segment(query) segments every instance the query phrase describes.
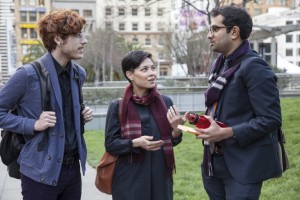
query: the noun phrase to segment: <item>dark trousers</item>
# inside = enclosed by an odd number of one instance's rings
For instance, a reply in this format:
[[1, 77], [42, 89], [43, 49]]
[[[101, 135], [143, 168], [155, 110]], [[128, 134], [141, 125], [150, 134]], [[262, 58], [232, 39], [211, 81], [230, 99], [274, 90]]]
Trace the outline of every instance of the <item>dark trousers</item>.
[[209, 177], [204, 174], [202, 168], [202, 175], [204, 187], [210, 199], [211, 200], [258, 200], [261, 192], [262, 182], [255, 183], [251, 184], [242, 184], [234, 180], [227, 168], [226, 164], [222, 155], [213, 155], [213, 171], [214, 175], [213, 177]]
[[33, 180], [21, 174], [21, 184], [22, 190], [23, 200], [81, 200], [81, 194], [82, 186], [80, 168], [79, 162], [75, 162], [74, 164], [70, 165], [64, 165], [62, 166], [57, 186], [53, 186], [44, 184]]

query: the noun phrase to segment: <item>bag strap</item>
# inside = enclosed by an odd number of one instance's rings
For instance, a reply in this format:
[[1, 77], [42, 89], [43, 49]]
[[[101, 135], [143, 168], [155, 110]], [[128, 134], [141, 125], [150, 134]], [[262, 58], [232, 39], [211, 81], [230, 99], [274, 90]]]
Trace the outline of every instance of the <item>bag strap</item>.
[[121, 121], [122, 107], [122, 98], [120, 98], [118, 99], [119, 103], [118, 101], [119, 106], [118, 104], [119, 109], [118, 112], [120, 123], [121, 125]]
[[42, 109], [45, 110], [52, 110], [51, 107], [51, 92], [50, 87], [51, 85], [48, 71], [47, 70], [44, 65], [41, 65], [39, 61], [33, 61], [31, 64], [33, 67], [38, 77], [40, 86], [42, 102]]
[[278, 141], [283, 144], [287, 143], [286, 142], [285, 135], [284, 136], [284, 132], [281, 128], [277, 131], [278, 137]]
[[[47, 111], [51, 111], [51, 90], [50, 88], [51, 84], [48, 70], [45, 67], [45, 66], [38, 61], [33, 61], [31, 64], [33, 67], [38, 77], [40, 86], [42, 102], [42, 109]], [[43, 135], [42, 140], [38, 143], [37, 150], [38, 152], [43, 151], [45, 146], [46, 146], [47, 140], [48, 131], [49, 133], [49, 128], [47, 128], [47, 129]]]
[[[279, 151], [281, 158], [282, 159], [280, 159], [282, 163], [281, 162], [282, 172], [284, 172], [288, 169], [290, 168], [288, 156], [285, 149], [285, 142], [286, 144], [285, 136], [284, 132], [282, 128], [281, 128], [277, 130], [277, 136], [278, 142], [280, 146], [281, 150]], [[272, 135], [271, 137], [273, 138]]]

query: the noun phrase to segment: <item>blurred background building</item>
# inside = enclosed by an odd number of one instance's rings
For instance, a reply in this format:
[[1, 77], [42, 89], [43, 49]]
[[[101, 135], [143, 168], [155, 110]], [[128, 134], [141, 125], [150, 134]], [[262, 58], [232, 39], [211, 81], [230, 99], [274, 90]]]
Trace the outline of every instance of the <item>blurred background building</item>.
[[16, 33], [14, 27], [14, 18], [13, 7], [14, 5], [12, 0], [1, 0], [0, 3], [0, 88], [2, 84], [2, 83], [6, 81], [10, 76], [12, 68], [16, 66], [17, 55], [16, 57]]
[[147, 0], [133, 0], [129, 1], [125, 0], [106, 0], [97, 2], [96, 6], [98, 11], [97, 22], [98, 27], [108, 30], [113, 30], [127, 41], [138, 44], [142, 44], [143, 48], [152, 53], [154, 61], [157, 61], [157, 66], [159, 70], [159, 76], [163, 76], [170, 75], [172, 62], [170, 57], [166, 52], [164, 48], [164, 41], [163, 36], [170, 35], [169, 27], [171, 21], [172, 1], [160, 0], [153, 1]]

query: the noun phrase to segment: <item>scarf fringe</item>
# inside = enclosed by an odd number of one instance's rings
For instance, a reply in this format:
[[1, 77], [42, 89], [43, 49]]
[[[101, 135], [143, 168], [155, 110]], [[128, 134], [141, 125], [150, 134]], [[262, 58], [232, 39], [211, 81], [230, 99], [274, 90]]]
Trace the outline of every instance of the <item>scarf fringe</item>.
[[[174, 167], [175, 161], [173, 149], [173, 145], [171, 139], [172, 128], [168, 121], [167, 116], [167, 108], [161, 94], [157, 91], [156, 87], [149, 90], [148, 96], [140, 97], [133, 95], [133, 88], [132, 84], [128, 84], [125, 90], [122, 102], [121, 130], [121, 137], [129, 139], [134, 139], [142, 136], [141, 120], [137, 111], [136, 110], [134, 103], [136, 103], [148, 106], [151, 112], [159, 130], [161, 137], [165, 144], [163, 150], [165, 157], [165, 161], [168, 172], [172, 173]], [[134, 153], [127, 158], [129, 163], [144, 160], [144, 151], [139, 154], [134, 154]]]

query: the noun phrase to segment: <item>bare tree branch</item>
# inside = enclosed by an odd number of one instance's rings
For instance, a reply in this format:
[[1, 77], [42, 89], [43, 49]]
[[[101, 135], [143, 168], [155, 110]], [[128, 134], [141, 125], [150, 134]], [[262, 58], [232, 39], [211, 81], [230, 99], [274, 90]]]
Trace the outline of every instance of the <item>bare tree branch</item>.
[[183, 0], [184, 2], [191, 6], [196, 10], [201, 13], [207, 15], [207, 13], [202, 11], [203, 10], [199, 10], [199, 9], [189, 2], [185, 0]]

